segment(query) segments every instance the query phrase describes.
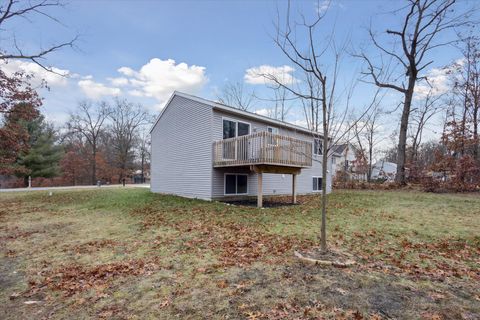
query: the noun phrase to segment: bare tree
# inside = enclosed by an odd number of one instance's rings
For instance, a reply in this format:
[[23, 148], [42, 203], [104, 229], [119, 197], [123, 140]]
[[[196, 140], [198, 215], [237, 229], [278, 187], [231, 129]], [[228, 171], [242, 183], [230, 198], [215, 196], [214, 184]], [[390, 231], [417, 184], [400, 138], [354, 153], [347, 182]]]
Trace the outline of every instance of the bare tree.
[[108, 106], [105, 102], [101, 102], [96, 108], [90, 102], [84, 101], [78, 104], [76, 112], [70, 114], [70, 118], [67, 124], [68, 132], [83, 136], [86, 140], [91, 149], [91, 183], [95, 185], [97, 180], [96, 171], [97, 171], [96, 164], [99, 141], [101, 135], [104, 128], [104, 124], [109, 114]]
[[453, 11], [455, 0], [408, 0], [408, 4], [394, 13], [403, 15], [403, 20], [398, 29], [386, 29], [386, 35], [394, 38], [394, 44], [390, 48], [385, 40], [383, 44], [382, 41], [370, 28], [369, 33], [371, 42], [381, 55], [384, 55], [399, 67], [391, 70], [394, 74], [390, 73], [385, 65], [377, 65], [377, 61], [383, 62], [383, 59], [372, 59], [364, 53], [358, 54], [366, 63], [367, 68], [364, 74], [369, 76], [377, 87], [389, 89], [399, 92], [403, 97], [403, 106], [401, 118], [398, 145], [396, 182], [402, 184], [406, 183], [405, 169], [407, 133], [412, 103], [415, 87], [418, 82], [426, 79], [422, 72], [435, 61], [428, 59], [432, 50], [453, 42], [445, 39], [448, 30], [467, 24], [468, 18], [468, 13], [456, 15]]
[[58, 0], [31, 0], [27, 1], [11, 0], [4, 0], [0, 6], [0, 29], [2, 32], [2, 45], [0, 48], [0, 60], [19, 59], [30, 60], [38, 65], [47, 71], [54, 72], [52, 68], [45, 65], [42, 60], [49, 54], [65, 47], [73, 47], [78, 37], [77, 35], [70, 40], [51, 45], [47, 47], [38, 49], [36, 52], [25, 52], [19, 45], [15, 34], [11, 34], [11, 50], [4, 47], [7, 40], [5, 36], [6, 25], [10, 22], [16, 19], [21, 19], [30, 20], [30, 17], [37, 15], [51, 20], [57, 23], [62, 24], [59, 20], [49, 13], [50, 8], [61, 7], [64, 5]]
[[370, 182], [371, 180], [373, 166], [373, 162], [375, 150], [376, 147], [381, 140], [380, 139], [379, 131], [381, 126], [380, 121], [384, 113], [380, 107], [380, 100], [374, 100], [374, 103], [368, 116], [361, 122], [354, 120], [353, 129], [354, 134], [359, 150], [367, 159], [367, 181]]
[[453, 76], [455, 81], [454, 86], [455, 89], [454, 94], [460, 97], [462, 108], [463, 106], [462, 119], [463, 130], [466, 130], [468, 123], [470, 123], [473, 137], [473, 158], [480, 162], [480, 151], [479, 153], [480, 144], [478, 128], [480, 120], [480, 37], [474, 34], [475, 30], [473, 29], [465, 38], [464, 36], [459, 46], [463, 56], [460, 62], [455, 63]]
[[222, 103], [245, 111], [249, 109], [255, 97], [255, 92], [247, 92], [244, 87], [243, 83], [239, 82], [234, 83], [229, 83], [225, 85], [217, 99]]
[[111, 122], [111, 127], [110, 129], [113, 139], [112, 143], [115, 150], [117, 164], [120, 171], [119, 182], [122, 182], [126, 175], [127, 170], [133, 162], [134, 156], [133, 151], [139, 137], [139, 131], [141, 127], [146, 125], [150, 122], [151, 116], [140, 104], [133, 104], [125, 100], [116, 99], [113, 107], [109, 115]]
[[441, 105], [438, 103], [444, 95], [436, 95], [430, 90], [424, 98], [418, 102], [419, 107], [414, 107], [411, 111], [411, 120], [409, 125], [410, 137], [412, 142], [410, 160], [413, 164], [417, 159], [419, 146], [422, 142], [423, 133], [425, 128], [427, 124], [441, 109]]
[[[280, 75], [268, 74], [261, 74], [265, 79], [283, 88], [297, 99], [302, 100], [309, 105], [318, 105], [318, 119], [316, 110], [314, 122], [320, 124], [317, 131], [313, 133], [315, 140], [315, 148], [322, 156], [322, 181], [321, 214], [320, 243], [322, 252], [327, 252], [326, 235], [327, 193], [328, 159], [336, 142], [342, 139], [351, 128], [345, 128], [345, 121], [353, 91], [354, 85], [344, 94], [347, 100], [342, 109], [338, 108], [337, 81], [342, 57], [341, 53], [345, 51], [345, 46], [339, 47], [335, 43], [333, 31], [320, 41], [316, 37], [315, 32], [324, 20], [327, 11], [319, 12], [310, 24], [303, 15], [301, 23], [290, 23], [290, 3], [289, 1], [285, 27], [281, 28], [279, 22], [276, 27], [276, 36], [273, 40], [277, 46], [293, 65], [300, 70], [305, 78], [309, 80], [311, 85], [301, 86], [309, 81], [302, 81], [298, 84], [287, 84]], [[304, 47], [297, 41], [300, 36], [303, 43]]]

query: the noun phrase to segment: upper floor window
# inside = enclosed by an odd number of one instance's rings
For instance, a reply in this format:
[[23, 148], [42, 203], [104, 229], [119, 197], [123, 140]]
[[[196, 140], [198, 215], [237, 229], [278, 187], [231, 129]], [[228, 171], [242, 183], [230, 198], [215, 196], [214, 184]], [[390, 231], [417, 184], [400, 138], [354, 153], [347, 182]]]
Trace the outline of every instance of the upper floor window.
[[322, 155], [323, 151], [323, 141], [319, 138], [314, 138], [314, 146], [313, 154], [316, 155]]
[[223, 139], [233, 138], [250, 134], [250, 124], [244, 122], [227, 119], [223, 118]]
[[279, 129], [274, 127], [267, 127], [267, 132], [274, 134], [279, 134]]

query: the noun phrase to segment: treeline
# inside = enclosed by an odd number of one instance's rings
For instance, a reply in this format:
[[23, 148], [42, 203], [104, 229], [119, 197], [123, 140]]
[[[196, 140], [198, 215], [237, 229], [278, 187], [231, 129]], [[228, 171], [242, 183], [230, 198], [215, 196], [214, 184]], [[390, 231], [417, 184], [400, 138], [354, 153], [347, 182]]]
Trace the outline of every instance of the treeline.
[[[426, 191], [480, 191], [480, 142], [479, 135], [480, 113], [480, 37], [474, 28], [465, 34], [458, 34], [455, 44], [461, 57], [438, 71], [446, 76], [441, 85], [445, 87], [440, 89], [435, 82], [423, 87], [415, 93], [408, 121], [405, 155], [406, 183], [421, 184]], [[356, 175], [365, 176], [367, 182], [373, 182], [371, 178], [374, 157], [397, 164], [399, 159], [398, 144], [386, 150], [380, 150], [379, 144], [390, 138], [393, 146], [398, 139], [398, 133], [389, 137], [382, 131], [382, 127], [388, 126], [393, 115], [379, 103], [373, 106], [370, 113], [359, 123], [355, 123], [352, 127], [351, 141], [356, 148], [356, 160], [351, 169]], [[349, 176], [344, 174], [339, 177], [341, 185], [345, 186]], [[426, 132], [434, 130], [437, 139], [426, 138]], [[356, 187], [356, 181], [350, 181], [350, 187]], [[359, 183], [360, 187], [369, 187], [364, 183]]]
[[22, 73], [8, 75], [0, 70], [1, 99], [0, 110], [2, 117], [0, 128], [0, 187], [16, 187], [29, 186], [29, 177], [33, 186], [85, 185], [100, 183], [104, 184], [128, 182], [143, 182], [148, 178], [149, 166], [149, 137], [148, 133], [153, 117], [141, 105], [118, 99], [108, 102], [96, 102], [86, 101], [79, 103], [65, 124], [56, 127], [47, 121], [40, 111], [42, 101], [36, 91], [29, 83], [30, 78]]

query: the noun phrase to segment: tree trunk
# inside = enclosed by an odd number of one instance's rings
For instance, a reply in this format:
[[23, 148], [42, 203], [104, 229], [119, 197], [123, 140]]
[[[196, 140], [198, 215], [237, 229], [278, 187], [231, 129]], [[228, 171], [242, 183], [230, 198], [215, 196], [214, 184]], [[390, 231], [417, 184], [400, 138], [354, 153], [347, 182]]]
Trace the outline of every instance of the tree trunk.
[[96, 185], [96, 155], [97, 151], [96, 148], [96, 144], [95, 142], [92, 146], [93, 150], [92, 155], [93, 153], [92, 166], [92, 182], [91, 180], [92, 185]]
[[473, 153], [474, 159], [478, 162], [480, 161], [479, 154], [479, 149], [478, 130], [478, 114], [479, 108], [480, 107], [476, 106], [473, 113], [473, 134], [474, 144]]
[[411, 75], [409, 78], [409, 83], [408, 88], [404, 96], [404, 106], [402, 114], [400, 128], [399, 137], [399, 141], [397, 155], [397, 171], [395, 181], [401, 185], [405, 185], [406, 183], [405, 165], [406, 161], [406, 150], [407, 134], [410, 112], [413, 95], [414, 91], [415, 81], [416, 77]]
[[326, 235], [326, 225], [327, 203], [327, 189], [326, 191], [327, 183], [327, 173], [328, 169], [327, 165], [328, 157], [328, 124], [327, 111], [326, 92], [326, 88], [325, 83], [322, 83], [322, 98], [323, 132], [323, 146], [322, 169], [322, 195], [321, 204], [322, 208], [321, 227], [321, 233], [320, 237], [321, 243], [321, 252], [327, 252]]

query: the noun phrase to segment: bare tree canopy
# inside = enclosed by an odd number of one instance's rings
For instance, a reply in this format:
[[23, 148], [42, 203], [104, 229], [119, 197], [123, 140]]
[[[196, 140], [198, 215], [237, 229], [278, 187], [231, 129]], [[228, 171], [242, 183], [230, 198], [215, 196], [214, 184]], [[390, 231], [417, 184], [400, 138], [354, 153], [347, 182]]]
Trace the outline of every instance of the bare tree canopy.
[[409, 0], [407, 5], [393, 13], [403, 18], [401, 23], [397, 28], [387, 29], [383, 38], [369, 29], [370, 42], [383, 58], [373, 60], [364, 52], [358, 55], [365, 61], [366, 67], [364, 74], [378, 87], [397, 91], [403, 95], [403, 106], [400, 125], [398, 148], [396, 181], [401, 184], [406, 184], [405, 170], [407, 133], [411, 110], [412, 101], [416, 84], [421, 81], [429, 81], [422, 72], [435, 61], [431, 57], [432, 50], [457, 41], [457, 38], [448, 39], [448, 31], [468, 24], [469, 18], [469, 13], [456, 13], [454, 4], [456, 0]]
[[125, 176], [128, 170], [132, 166], [134, 157], [134, 148], [140, 138], [140, 128], [151, 123], [152, 116], [139, 104], [134, 104], [124, 100], [116, 99], [109, 115], [111, 122], [111, 130], [113, 146], [116, 153], [116, 160], [118, 163], [118, 167], [120, 170], [119, 181], [120, 183]]
[[221, 103], [237, 108], [241, 110], [248, 110], [251, 106], [255, 98], [255, 94], [254, 91], [249, 92], [245, 90], [244, 86], [242, 82], [238, 82], [234, 83], [227, 83], [219, 95], [218, 99]]
[[70, 115], [70, 119], [67, 123], [67, 128], [70, 133], [78, 134], [86, 140], [91, 149], [91, 157], [90, 161], [91, 165], [91, 181], [92, 185], [96, 184], [97, 180], [96, 172], [97, 154], [100, 136], [104, 128], [104, 124], [109, 114], [109, 110], [108, 106], [105, 102], [101, 102], [97, 107], [93, 106], [90, 102], [84, 101], [79, 104], [76, 111]]
[[[8, 23], [16, 19], [24, 19], [29, 20], [31, 16], [41, 16], [60, 24], [62, 23], [49, 12], [52, 8], [64, 6], [60, 0], [31, 0], [27, 1], [11, 0], [4, 0], [0, 6], [0, 28], [2, 35], [2, 43], [0, 47], [0, 59], [6, 60], [13, 59], [22, 59], [31, 61], [48, 71], [53, 72], [53, 69], [45, 64], [42, 60], [49, 54], [65, 47], [73, 47], [78, 37], [76, 36], [69, 40], [50, 45], [44, 48], [41, 48], [33, 52], [24, 50], [18, 43], [17, 35], [13, 32], [10, 39], [5, 38], [5, 30], [8, 30]], [[9, 48], [5, 47], [9, 40], [10, 40]]]

